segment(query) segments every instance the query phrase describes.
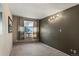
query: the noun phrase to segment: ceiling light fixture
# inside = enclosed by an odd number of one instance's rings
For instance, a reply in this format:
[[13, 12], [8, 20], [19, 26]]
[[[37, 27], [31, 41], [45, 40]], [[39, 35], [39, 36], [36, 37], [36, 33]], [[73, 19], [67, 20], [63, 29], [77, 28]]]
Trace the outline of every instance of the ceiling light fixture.
[[57, 20], [63, 16], [60, 14], [56, 14], [56, 15], [49, 17], [48, 22], [52, 23], [56, 21]]

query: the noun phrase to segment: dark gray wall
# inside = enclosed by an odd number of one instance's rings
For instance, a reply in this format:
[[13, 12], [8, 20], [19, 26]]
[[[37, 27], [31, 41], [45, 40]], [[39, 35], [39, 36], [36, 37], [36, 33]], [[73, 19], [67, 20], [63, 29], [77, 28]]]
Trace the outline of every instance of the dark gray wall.
[[[48, 45], [60, 50], [61, 51], [62, 51], [70, 55], [73, 55], [73, 52], [71, 52], [71, 49], [75, 50], [78, 52], [75, 54], [79, 55], [79, 5], [75, 6], [61, 12], [58, 13], [61, 13], [63, 17], [58, 19], [58, 21], [54, 23], [50, 24], [49, 22], [48, 24], [48, 19], [50, 16], [47, 17], [41, 20], [40, 21], [40, 41]], [[59, 31], [61, 28], [62, 32]], [[53, 16], [55, 15], [50, 15]], [[56, 14], [58, 14], [57, 12]]]

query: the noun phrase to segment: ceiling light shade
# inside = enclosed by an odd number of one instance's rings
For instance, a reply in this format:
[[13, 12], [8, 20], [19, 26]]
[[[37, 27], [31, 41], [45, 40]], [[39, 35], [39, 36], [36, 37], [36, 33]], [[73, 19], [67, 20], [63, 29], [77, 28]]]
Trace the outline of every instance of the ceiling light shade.
[[55, 19], [57, 17], [53, 16], [52, 18]]
[[51, 16], [48, 20], [49, 23], [51, 23], [55, 21], [55, 16]]
[[53, 19], [53, 17], [50, 17], [50, 19]]
[[57, 14], [56, 17], [62, 17], [62, 14]]
[[59, 17], [61, 15], [57, 14], [56, 16]]
[[48, 21], [50, 23], [51, 23], [55, 20], [50, 18], [49, 18]]
[[56, 16], [55, 21], [61, 20], [59, 19], [62, 18], [62, 14], [60, 13], [58, 14], [57, 15], [56, 13], [55, 18]]

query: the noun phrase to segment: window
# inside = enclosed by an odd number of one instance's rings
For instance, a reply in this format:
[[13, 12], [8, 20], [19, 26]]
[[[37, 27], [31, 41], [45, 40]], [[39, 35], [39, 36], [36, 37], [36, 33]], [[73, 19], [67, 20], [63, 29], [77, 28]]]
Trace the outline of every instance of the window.
[[24, 21], [24, 32], [28, 33], [32, 33], [33, 31], [33, 22], [31, 21]]
[[30, 37], [34, 36], [33, 35], [33, 21], [24, 21], [24, 32], [25, 38]]

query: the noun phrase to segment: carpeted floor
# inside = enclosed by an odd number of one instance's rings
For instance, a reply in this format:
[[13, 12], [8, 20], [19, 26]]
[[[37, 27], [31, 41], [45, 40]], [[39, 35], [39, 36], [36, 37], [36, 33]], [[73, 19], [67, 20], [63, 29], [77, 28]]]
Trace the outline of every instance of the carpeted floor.
[[30, 42], [31, 43], [21, 43], [15, 44], [12, 50], [11, 55], [12, 56], [70, 56], [58, 50], [47, 45], [39, 42], [34, 43]]

